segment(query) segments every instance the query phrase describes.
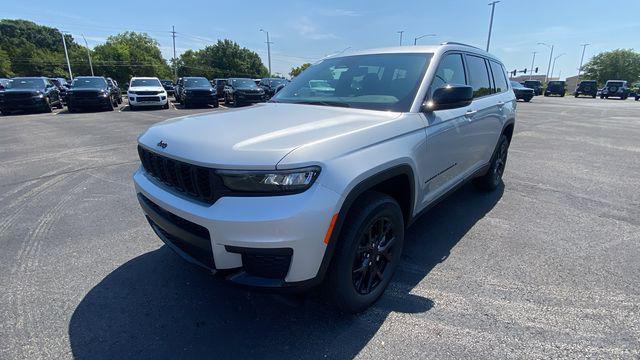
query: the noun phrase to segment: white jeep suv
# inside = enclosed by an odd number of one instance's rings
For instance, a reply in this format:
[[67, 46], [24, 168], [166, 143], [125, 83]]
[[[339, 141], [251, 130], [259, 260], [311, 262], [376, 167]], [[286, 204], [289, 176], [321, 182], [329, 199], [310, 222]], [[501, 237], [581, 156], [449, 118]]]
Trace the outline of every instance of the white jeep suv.
[[[484, 51], [464, 44], [446, 43], [439, 46], [409, 46], [360, 52], [346, 56], [328, 58], [304, 71], [267, 103], [239, 110], [195, 115], [156, 124], [139, 137], [138, 151], [143, 166], [133, 175], [138, 198], [149, 224], [167, 246], [189, 261], [213, 272], [223, 270], [228, 280], [240, 284], [264, 288], [299, 289], [324, 284], [332, 300], [344, 311], [355, 312], [365, 309], [383, 293], [399, 263], [405, 229], [424, 210], [470, 179], [482, 190], [492, 190], [500, 186], [514, 125], [516, 100], [500, 61]], [[313, 84], [325, 84], [320, 90]]]
[[130, 110], [134, 110], [138, 107], [149, 106], [161, 107], [165, 109], [169, 108], [168, 96], [166, 91], [157, 77], [133, 77], [130, 82], [127, 94]]

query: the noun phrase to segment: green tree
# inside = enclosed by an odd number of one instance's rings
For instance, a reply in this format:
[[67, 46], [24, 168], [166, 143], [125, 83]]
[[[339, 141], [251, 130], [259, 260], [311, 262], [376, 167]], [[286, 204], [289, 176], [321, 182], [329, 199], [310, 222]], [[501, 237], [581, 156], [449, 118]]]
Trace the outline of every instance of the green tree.
[[309, 63], [305, 63], [297, 67], [293, 67], [290, 72], [289, 74], [291, 77], [295, 77], [299, 75], [302, 71], [306, 70], [307, 68], [311, 66], [311, 64]]
[[134, 76], [150, 76], [162, 78], [166, 78], [171, 77], [171, 69], [161, 54], [158, 42], [145, 33], [129, 32], [125, 32], [120, 34], [108, 37], [106, 43], [96, 46], [93, 51], [93, 58], [95, 74], [105, 76], [112, 77], [120, 83], [125, 84]]
[[11, 69], [11, 63], [9, 59], [8, 55], [5, 51], [0, 48], [0, 77], [11, 77], [14, 75]]
[[178, 60], [178, 70], [179, 76], [203, 76], [210, 79], [221, 77], [243, 77], [256, 78], [268, 76], [268, 72], [257, 53], [245, 48], [230, 40], [229, 39], [220, 40], [215, 44], [196, 51], [188, 50], [182, 54]]
[[584, 75], [580, 78], [597, 80], [599, 84], [604, 84], [608, 80], [625, 80], [632, 82], [640, 79], [640, 54], [631, 49], [619, 49], [601, 53], [595, 56], [586, 64], [583, 67]]

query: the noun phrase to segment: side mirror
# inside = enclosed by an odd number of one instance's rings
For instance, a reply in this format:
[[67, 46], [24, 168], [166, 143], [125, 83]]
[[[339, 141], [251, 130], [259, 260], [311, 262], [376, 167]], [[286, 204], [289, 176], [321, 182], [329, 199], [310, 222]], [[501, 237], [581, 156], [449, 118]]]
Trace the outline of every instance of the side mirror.
[[431, 99], [423, 103], [422, 110], [428, 112], [439, 110], [444, 110], [465, 107], [471, 104], [473, 100], [473, 88], [465, 85], [446, 85], [435, 90]]

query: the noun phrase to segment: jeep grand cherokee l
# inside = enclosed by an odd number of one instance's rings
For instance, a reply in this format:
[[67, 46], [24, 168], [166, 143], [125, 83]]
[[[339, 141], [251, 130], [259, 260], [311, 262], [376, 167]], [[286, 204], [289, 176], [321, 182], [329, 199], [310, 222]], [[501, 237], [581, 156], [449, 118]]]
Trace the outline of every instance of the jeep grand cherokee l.
[[265, 91], [259, 87], [253, 79], [243, 78], [231, 78], [227, 80], [224, 89], [224, 99], [225, 105], [239, 106], [242, 104], [256, 103], [265, 101]]
[[[212, 272], [224, 269], [228, 280], [239, 284], [272, 289], [304, 289], [324, 283], [332, 302], [345, 311], [358, 313], [382, 295], [401, 259], [405, 229], [421, 212], [470, 179], [482, 190], [492, 191], [500, 186], [515, 121], [515, 98], [500, 60], [476, 47], [453, 43], [437, 46], [388, 48], [325, 59], [302, 72], [269, 102], [241, 110], [194, 115], [155, 124], [138, 138], [138, 150], [142, 165], [133, 177], [139, 202], [150, 225], [166, 245], [188, 261]], [[332, 89], [315, 93], [309, 83], [323, 81]]]
[[59, 94], [59, 90], [46, 78], [42, 77], [19, 77], [12, 79], [8, 82], [3, 90], [0, 90], [0, 114], [6, 115], [13, 111], [20, 110], [33, 110], [47, 112], [51, 112], [54, 106], [60, 109], [63, 107], [62, 101]]
[[216, 88], [211, 85], [210, 81], [203, 77], [184, 77], [182, 80], [182, 85], [179, 90], [180, 92], [179, 96], [184, 107], [188, 108], [199, 105], [212, 105], [217, 108], [219, 104]]
[[169, 109], [170, 105], [169, 106], [168, 94], [157, 77], [132, 77], [127, 93], [129, 104], [129, 109], [133, 110], [144, 107], [161, 107], [164, 109]]

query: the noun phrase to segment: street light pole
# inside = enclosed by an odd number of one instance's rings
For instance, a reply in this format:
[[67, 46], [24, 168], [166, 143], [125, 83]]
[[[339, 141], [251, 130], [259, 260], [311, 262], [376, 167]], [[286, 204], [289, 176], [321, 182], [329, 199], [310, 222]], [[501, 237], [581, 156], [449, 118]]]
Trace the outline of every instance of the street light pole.
[[539, 45], [543, 45], [550, 49], [550, 53], [548, 66], [547, 71], [545, 77], [545, 82], [548, 82], [549, 77], [549, 71], [551, 67], [551, 65], [554, 49], [554, 45], [550, 45], [545, 43], [541, 43], [541, 42], [537, 44]]
[[501, 1], [494, 1], [488, 4], [488, 5], [492, 7], [490, 20], [489, 31], [487, 40], [486, 51], [488, 52], [489, 50], [491, 37], [493, 21], [494, 17], [495, 8], [495, 4], [499, 3]]
[[62, 38], [64, 50], [67, 63], [70, 80], [73, 81], [73, 77], [69, 59], [68, 54], [67, 45], [66, 47], [66, 42], [63, 31], [61, 31]]
[[414, 45], [417, 45], [417, 40], [425, 37], [433, 37], [437, 35], [435, 34], [424, 34], [426, 35], [422, 35], [414, 38]]
[[586, 48], [586, 47], [591, 44], [585, 43], [587, 44], [581, 44], [581, 45], [583, 48], [580, 63], [578, 70], [578, 73], [577, 82], [579, 82], [581, 73], [582, 66]]
[[402, 42], [404, 30], [400, 30], [402, 31], [397, 31], [398, 34], [399, 32], [399, 45], [402, 46]]
[[260, 31], [266, 33], [266, 39], [268, 54], [268, 64], [269, 76], [271, 76], [271, 57], [270, 46], [272, 42], [270, 42], [269, 33], [269, 32], [263, 29], [260, 29]]
[[537, 52], [535, 51], [534, 50], [533, 55], [532, 63], [531, 65], [529, 79], [530, 80], [532, 79], [533, 71], [535, 60], [535, 59]]
[[94, 76], [94, 72], [93, 68], [92, 63], [90, 52], [88, 45], [88, 44], [84, 35], [85, 34], [81, 34], [85, 43], [88, 57], [90, 67], [91, 71], [91, 75]]
[[564, 53], [562, 53], [555, 57], [554, 57], [550, 75], [549, 78], [552, 78], [555, 67], [556, 60], [562, 56], [566, 54]]

